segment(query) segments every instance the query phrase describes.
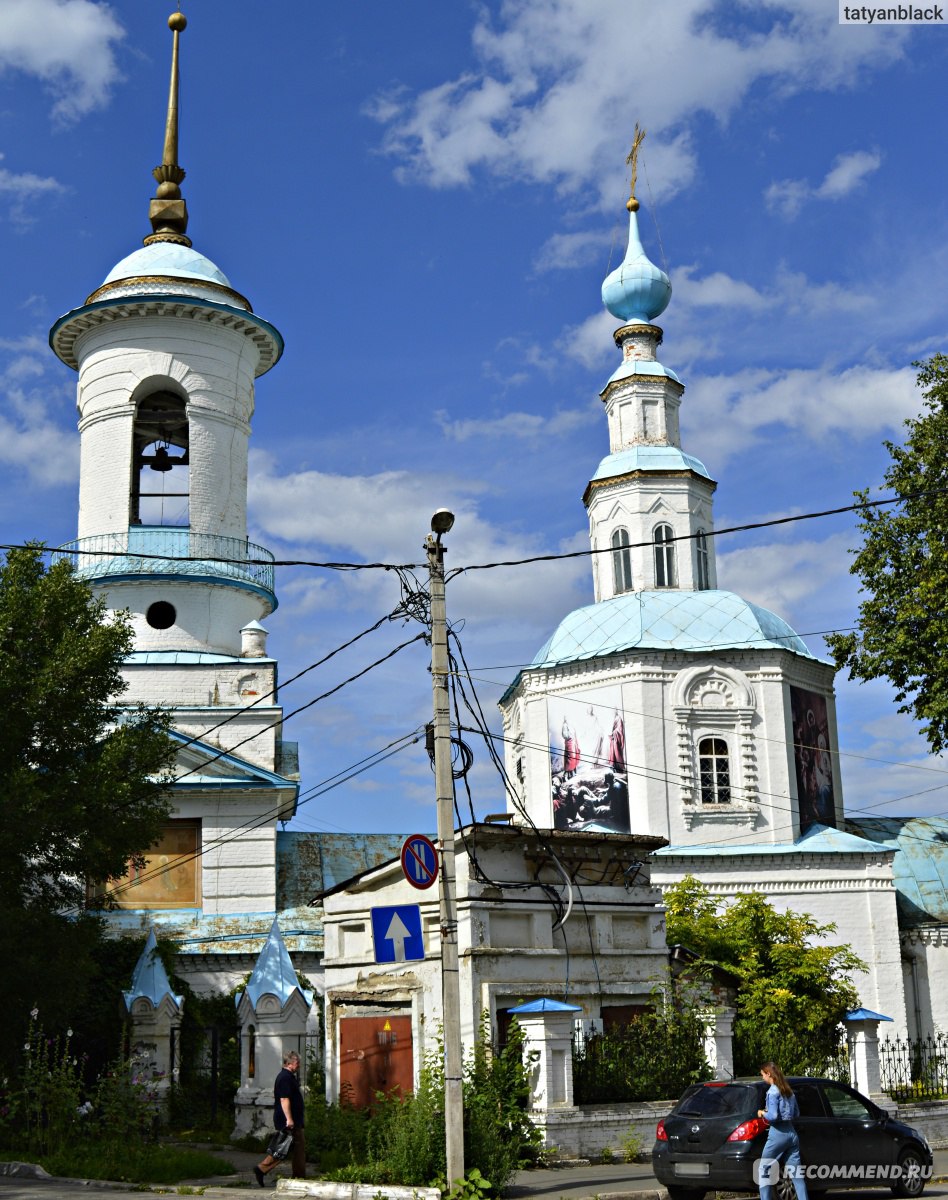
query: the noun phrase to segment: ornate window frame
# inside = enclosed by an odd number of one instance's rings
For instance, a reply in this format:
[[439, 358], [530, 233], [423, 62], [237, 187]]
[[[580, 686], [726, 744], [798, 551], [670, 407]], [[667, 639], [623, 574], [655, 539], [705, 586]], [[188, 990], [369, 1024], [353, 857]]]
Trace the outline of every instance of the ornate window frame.
[[[697, 823], [755, 826], [759, 813], [759, 783], [756, 740], [752, 731], [757, 709], [756, 698], [749, 681], [740, 671], [715, 664], [707, 664], [680, 671], [672, 684], [671, 705], [676, 723], [677, 765], [684, 823], [689, 830]], [[730, 803], [701, 804], [698, 744], [707, 737], [722, 739], [728, 746], [732, 797]]]

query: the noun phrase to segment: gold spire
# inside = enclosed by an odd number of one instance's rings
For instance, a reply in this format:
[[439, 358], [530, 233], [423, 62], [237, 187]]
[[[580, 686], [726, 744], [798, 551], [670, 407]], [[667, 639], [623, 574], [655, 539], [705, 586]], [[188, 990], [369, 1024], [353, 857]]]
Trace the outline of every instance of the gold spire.
[[178, 163], [178, 98], [179, 76], [179, 34], [186, 28], [187, 22], [183, 14], [179, 10], [169, 17], [168, 24], [173, 33], [173, 48], [169, 96], [162, 163], [151, 172], [158, 183], [155, 197], [150, 201], [149, 216], [153, 231], [144, 241], [145, 246], [156, 242], [170, 242], [190, 246], [191, 242], [186, 233], [188, 218], [186, 203], [181, 194], [179, 185], [185, 177], [185, 172]]
[[635, 189], [637, 177], [638, 156], [640, 147], [646, 135], [646, 131], [640, 128], [636, 122], [631, 150], [625, 161], [631, 165], [630, 197], [626, 205], [629, 212], [636, 212], [640, 208], [639, 203], [635, 196]]

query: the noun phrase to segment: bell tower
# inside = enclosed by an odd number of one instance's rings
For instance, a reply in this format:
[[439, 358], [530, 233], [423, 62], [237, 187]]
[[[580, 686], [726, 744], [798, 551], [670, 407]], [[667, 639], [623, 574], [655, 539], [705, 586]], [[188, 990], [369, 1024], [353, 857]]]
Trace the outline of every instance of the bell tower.
[[220, 269], [191, 245], [179, 153], [179, 43], [187, 21], [179, 11], [169, 18], [174, 47], [162, 161], [152, 172], [158, 184], [148, 210], [151, 229], [142, 246], [117, 263], [84, 303], [56, 321], [49, 336], [53, 352], [78, 374], [80, 477], [77, 539], [60, 549], [111, 610], [128, 610], [134, 631], [134, 649], [125, 664], [123, 704], [159, 704], [173, 712], [173, 736], [180, 744], [174, 789], [175, 813], [163, 844], [153, 848], [144, 877], [115, 893], [120, 908], [135, 909], [196, 943], [205, 917], [258, 913], [265, 933], [275, 910], [276, 823], [293, 815], [298, 793], [296, 747], [282, 739], [282, 712], [277, 699], [277, 663], [267, 655], [264, 621], [277, 607], [272, 553], [247, 540], [247, 459], [257, 380], [277, 362], [284, 346], [278, 330], [261, 318]]
[[119, 262], [86, 302], [55, 322], [49, 339], [56, 354], [77, 372], [81, 453], [78, 539], [68, 547], [80, 573], [106, 594], [109, 607], [131, 611], [138, 650], [170, 649], [239, 654], [242, 626], [265, 618], [276, 607], [271, 554], [247, 541], [246, 495], [248, 442], [254, 403], [254, 382], [280, 358], [283, 342], [275, 327], [260, 319], [216, 265], [193, 249], [187, 233], [188, 213], [179, 188], [186, 172], [178, 165], [179, 38], [187, 23], [181, 12], [169, 18], [174, 45], [163, 161], [153, 172], [159, 186], [149, 208], [152, 231], [141, 248]]

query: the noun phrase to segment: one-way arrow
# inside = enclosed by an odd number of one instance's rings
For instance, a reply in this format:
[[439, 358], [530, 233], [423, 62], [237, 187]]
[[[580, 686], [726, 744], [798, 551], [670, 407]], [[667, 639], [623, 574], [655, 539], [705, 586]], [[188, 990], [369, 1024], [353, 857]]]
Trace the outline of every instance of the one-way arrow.
[[406, 961], [405, 941], [412, 935], [396, 911], [393, 916], [385, 935], [385, 940], [392, 941], [396, 963]]

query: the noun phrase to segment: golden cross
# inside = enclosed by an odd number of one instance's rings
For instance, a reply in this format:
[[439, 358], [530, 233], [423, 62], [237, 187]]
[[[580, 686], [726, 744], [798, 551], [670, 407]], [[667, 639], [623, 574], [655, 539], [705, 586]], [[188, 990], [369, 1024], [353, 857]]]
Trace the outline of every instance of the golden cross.
[[638, 155], [641, 144], [644, 140], [647, 132], [643, 129], [640, 130], [639, 124], [636, 122], [631, 150], [627, 157], [626, 162], [631, 165], [630, 199], [635, 199], [635, 188], [637, 176]]

